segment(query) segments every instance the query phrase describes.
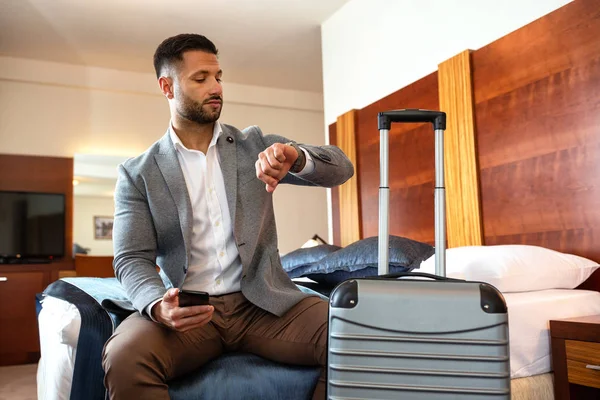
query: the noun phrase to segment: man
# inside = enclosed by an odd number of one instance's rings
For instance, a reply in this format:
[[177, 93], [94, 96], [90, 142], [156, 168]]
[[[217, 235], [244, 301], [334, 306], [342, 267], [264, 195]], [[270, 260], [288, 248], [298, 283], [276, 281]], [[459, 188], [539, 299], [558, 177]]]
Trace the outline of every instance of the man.
[[[333, 146], [298, 145], [280, 136], [264, 135], [257, 126], [241, 130], [218, 122], [223, 103], [222, 76], [215, 45], [203, 35], [183, 34], [165, 40], [156, 50], [154, 63], [160, 88], [170, 105], [171, 123], [166, 135], [140, 156], [121, 164], [115, 193], [114, 250], [114, 271], [137, 311], [123, 322], [106, 344], [103, 356], [106, 383], [111, 399], [168, 399], [168, 381], [198, 368], [226, 351], [244, 351], [284, 363], [321, 366], [323, 370], [313, 398], [325, 398], [327, 325], [327, 303], [318, 297], [304, 295], [291, 281], [281, 267], [271, 195], [280, 183], [331, 187], [343, 183], [353, 175], [353, 166], [341, 151]], [[179, 288], [209, 292], [211, 305], [179, 307]]]

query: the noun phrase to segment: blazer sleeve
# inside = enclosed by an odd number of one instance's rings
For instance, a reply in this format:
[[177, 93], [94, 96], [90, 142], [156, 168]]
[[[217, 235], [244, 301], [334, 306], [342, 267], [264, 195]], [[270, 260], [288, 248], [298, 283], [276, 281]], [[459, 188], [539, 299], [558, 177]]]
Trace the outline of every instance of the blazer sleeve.
[[166, 291], [164, 284], [156, 269], [157, 240], [154, 226], [147, 199], [143, 192], [135, 184], [131, 176], [122, 164], [118, 168], [118, 175], [115, 193], [115, 215], [113, 229], [114, 264], [115, 274], [122, 285], [135, 308], [142, 312], [153, 301], [163, 296]]
[[[300, 147], [306, 150], [311, 156], [315, 164], [315, 168], [312, 172], [301, 177], [296, 176], [289, 172], [280, 182], [290, 184], [327, 187], [334, 187], [344, 183], [354, 175], [354, 166], [345, 154], [339, 147], [330, 145], [316, 146], [299, 143], [295, 143]], [[265, 145], [265, 149], [275, 143], [286, 143], [291, 141], [283, 136], [275, 135], [263, 135], [262, 131], [258, 127], [254, 127], [262, 138]]]

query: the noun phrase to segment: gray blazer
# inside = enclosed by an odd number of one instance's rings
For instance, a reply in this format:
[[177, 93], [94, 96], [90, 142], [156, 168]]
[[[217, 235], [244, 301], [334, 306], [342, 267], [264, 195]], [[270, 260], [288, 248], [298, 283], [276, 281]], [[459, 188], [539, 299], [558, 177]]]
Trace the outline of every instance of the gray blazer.
[[[180, 287], [185, 278], [189, 263], [192, 232], [192, 207], [175, 148], [168, 133], [141, 155], [119, 165], [115, 196], [115, 215], [113, 233], [115, 273], [136, 309], [143, 312], [150, 303], [163, 296], [169, 287]], [[278, 250], [272, 195], [265, 190], [265, 184], [255, 176], [255, 163], [259, 154], [272, 144], [290, 142], [286, 138], [275, 135], [264, 135], [256, 125], [242, 131], [222, 123], [223, 132], [217, 143], [235, 238], [243, 266], [241, 290], [245, 297], [254, 304], [280, 317], [306, 295], [299, 291], [282, 268]], [[316, 167], [312, 173], [301, 178], [288, 174], [280, 183], [330, 187], [342, 184], [354, 174], [354, 167], [339, 148], [332, 146], [301, 146], [310, 153]], [[160, 274], [156, 270], [156, 265], [160, 266]]]

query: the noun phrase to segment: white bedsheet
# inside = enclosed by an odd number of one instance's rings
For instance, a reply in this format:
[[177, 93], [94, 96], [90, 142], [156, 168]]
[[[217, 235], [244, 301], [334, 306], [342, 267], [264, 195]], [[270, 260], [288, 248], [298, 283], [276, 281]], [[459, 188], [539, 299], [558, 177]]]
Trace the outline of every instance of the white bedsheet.
[[81, 318], [79, 312], [75, 306], [63, 300], [49, 296], [44, 298], [38, 320], [40, 339], [41, 357], [38, 365], [37, 378], [37, 388], [38, 400], [69, 400], [72, 382], [78, 336], [81, 324]]
[[549, 320], [600, 314], [600, 293], [591, 291], [560, 289], [504, 294], [508, 309], [509, 323], [509, 335], [511, 374], [511, 378], [517, 378], [541, 374], [551, 371]]
[[[600, 293], [589, 291], [561, 289], [503, 294], [508, 305], [511, 367], [511, 379], [541, 374], [551, 371], [549, 320], [600, 314]], [[37, 378], [39, 400], [69, 400], [76, 350], [77, 340], [81, 322], [78, 310], [71, 304], [59, 299], [48, 297], [44, 300], [39, 319], [42, 356], [39, 363]]]

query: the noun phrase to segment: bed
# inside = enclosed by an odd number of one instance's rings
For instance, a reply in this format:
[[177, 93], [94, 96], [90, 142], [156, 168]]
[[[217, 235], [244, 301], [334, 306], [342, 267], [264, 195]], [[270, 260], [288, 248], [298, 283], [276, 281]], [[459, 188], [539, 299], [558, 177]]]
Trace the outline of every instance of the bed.
[[[40, 334], [41, 354], [37, 376], [39, 399], [72, 399], [99, 400], [105, 398], [101, 357], [103, 345], [115, 329], [130, 313], [121, 306], [128, 300], [116, 278], [100, 278], [68, 277], [54, 282], [45, 291], [41, 299], [41, 309], [38, 315]], [[320, 368], [280, 364], [251, 354], [237, 353], [227, 353], [210, 362], [198, 370], [169, 383], [169, 393], [172, 400], [243, 398], [252, 400], [271, 399], [309, 399], [320, 374]], [[305, 292], [320, 295], [307, 288], [299, 287]], [[213, 382], [225, 383], [219, 386]]]
[[[509, 321], [512, 399], [554, 399], [550, 347], [549, 320], [600, 314], [600, 287], [597, 283], [600, 270], [595, 262], [578, 257], [531, 246], [483, 246], [447, 250], [448, 276], [468, 279], [487, 274], [487, 280], [504, 289], [503, 294], [509, 310]], [[50, 400], [70, 399], [81, 326], [81, 313], [73, 303], [50, 295], [43, 299], [39, 319], [42, 356], [38, 368], [38, 398]], [[362, 241], [360, 250], [350, 248], [353, 254], [362, 254], [363, 258], [354, 262], [363, 266], [363, 270], [345, 271], [341, 279], [354, 272], [354, 277], [374, 273], [364, 269], [372, 260], [363, 257], [373, 257], [364, 248], [376, 245], [376, 241], [371, 239]], [[405, 270], [415, 269], [431, 273], [433, 257], [425, 257], [431, 251], [424, 245], [420, 256], [413, 252], [413, 258], [422, 259], [415, 267], [414, 260], [404, 256]], [[304, 261], [309, 260], [313, 263], [323, 260], [342, 249], [333, 247], [328, 249], [312, 249], [319, 256], [307, 257], [308, 251], [301, 252]], [[310, 292], [311, 285], [326, 294], [328, 286], [306, 277], [294, 279], [301, 289]], [[540, 269], [540, 265], [547, 271], [552, 271], [555, 278], [542, 283], [536, 275]], [[325, 269], [313, 266], [308, 275], [323, 281], [318, 273]], [[80, 285], [87, 278], [65, 278], [64, 283]], [[118, 285], [114, 278], [103, 278], [101, 284]], [[307, 380], [315, 379], [317, 375], [304, 371]], [[487, 269], [483, 266], [491, 256], [493, 260], [492, 265]], [[547, 286], [572, 286], [575, 288], [544, 288]], [[327, 264], [329, 273], [333, 273], [330, 260]], [[534, 259], [543, 263], [534, 268]], [[120, 292], [116, 299], [123, 299], [124, 294]], [[528, 285], [535, 290], [521, 290]], [[523, 285], [522, 280], [536, 281]], [[402, 241], [396, 239], [391, 241], [397, 245]], [[582, 290], [577, 287], [588, 287], [593, 290]], [[522, 263], [529, 263], [530, 268], [523, 267]], [[514, 279], [514, 273], [518, 273], [518, 279]], [[331, 275], [325, 281], [331, 283]], [[475, 266], [478, 272], [472, 271]]]

